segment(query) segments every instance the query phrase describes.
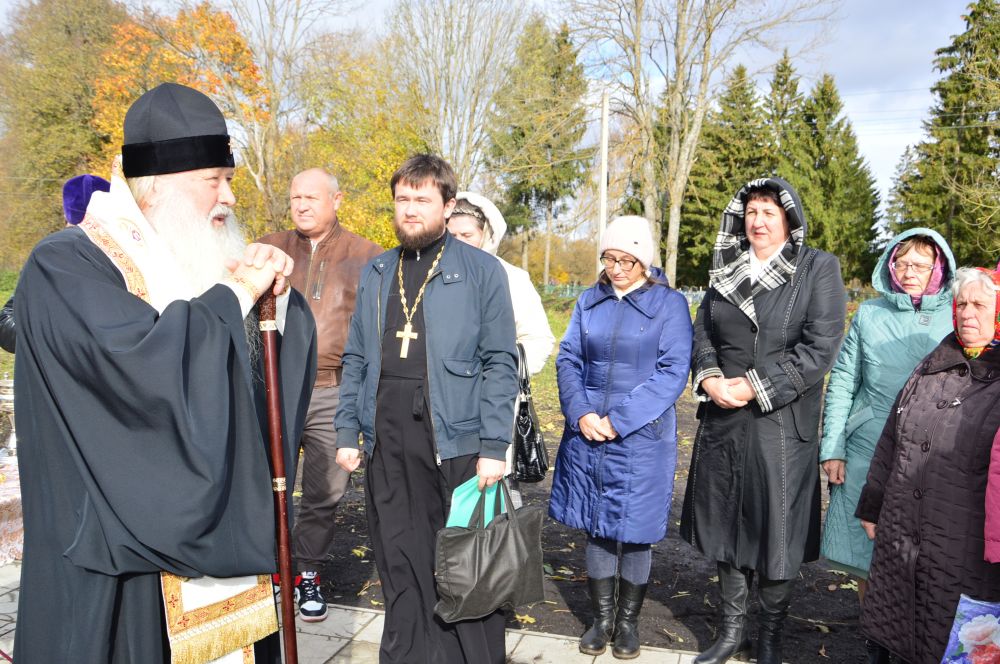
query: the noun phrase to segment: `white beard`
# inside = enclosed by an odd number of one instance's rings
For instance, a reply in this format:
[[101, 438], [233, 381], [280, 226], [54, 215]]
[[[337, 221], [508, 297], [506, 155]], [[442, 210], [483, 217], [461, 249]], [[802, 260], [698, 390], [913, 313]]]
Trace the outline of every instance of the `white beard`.
[[[242, 230], [235, 216], [228, 207], [216, 204], [207, 217], [200, 215], [184, 196], [175, 196], [169, 191], [163, 194], [161, 202], [147, 209], [145, 216], [174, 259], [191, 288], [191, 297], [202, 294], [230, 274], [224, 265], [227, 259], [242, 260], [246, 245]], [[256, 314], [252, 310], [245, 320], [245, 330], [252, 363], [256, 359], [260, 345]], [[225, 224], [221, 227], [214, 226], [212, 219], [221, 214], [226, 214]]]
[[[225, 264], [226, 259], [241, 259], [246, 246], [240, 227], [229, 208], [219, 205], [212, 209], [207, 218], [199, 214], [186, 200], [177, 197], [149, 209], [145, 215], [173, 257], [193, 290], [193, 294], [201, 294], [222, 280], [228, 273]], [[222, 227], [216, 227], [211, 220], [215, 215], [227, 214], [226, 224]]]

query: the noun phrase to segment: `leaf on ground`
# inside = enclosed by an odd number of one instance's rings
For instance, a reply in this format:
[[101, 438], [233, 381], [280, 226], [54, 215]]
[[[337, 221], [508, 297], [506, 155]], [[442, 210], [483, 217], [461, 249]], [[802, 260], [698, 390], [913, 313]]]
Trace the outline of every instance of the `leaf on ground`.
[[858, 593], [858, 585], [856, 580], [853, 579], [845, 583], [840, 584], [839, 588], [847, 590], [852, 590]]
[[543, 570], [544, 574], [548, 575], [552, 575], [554, 572], [552, 565], [548, 563], [544, 563], [543, 566]]
[[668, 639], [673, 642], [684, 643], [684, 639], [679, 635], [669, 631], [665, 628], [661, 628], [662, 632], [667, 635]]
[[825, 658], [829, 658], [826, 652], [825, 647], [825, 643], [823, 646], [822, 644], [818, 652], [819, 655]]
[[712, 583], [717, 583], [719, 582], [719, 578], [717, 575], [709, 578], [709, 581]]
[[680, 591], [672, 596], [671, 598], [673, 599], [687, 596], [691, 595], [689, 591]]
[[536, 622], [535, 618], [527, 614], [522, 615], [515, 613], [515, 618], [520, 622], [526, 624], [535, 624]]
[[361, 546], [356, 547], [351, 550], [351, 553], [355, 556], [359, 558], [364, 558], [365, 554], [371, 550], [368, 547], [363, 545], [359, 545]]
[[557, 573], [565, 575], [572, 576], [575, 574], [574, 570], [564, 565], [555, 570]]
[[828, 591], [833, 592], [837, 590], [838, 586], [836, 583], [832, 583], [827, 586]]
[[368, 599], [372, 605], [377, 607], [380, 606], [384, 606], [384, 602], [378, 600], [373, 598]]
[[818, 630], [822, 633], [827, 634], [829, 634], [831, 630], [830, 629], [827, 625], [820, 623], [816, 623], [815, 625], [817, 629]]

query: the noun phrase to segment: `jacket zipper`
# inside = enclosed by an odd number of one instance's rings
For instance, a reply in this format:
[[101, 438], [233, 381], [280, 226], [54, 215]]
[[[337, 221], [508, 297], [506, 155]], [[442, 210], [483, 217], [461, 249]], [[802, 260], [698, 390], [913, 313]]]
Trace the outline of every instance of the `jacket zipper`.
[[372, 436], [373, 448], [376, 443], [374, 422], [377, 422], [377, 397], [378, 385], [381, 373], [382, 355], [381, 310], [381, 298], [384, 275], [383, 271], [379, 270], [379, 287], [376, 300], [377, 304], [376, 325], [377, 352], [379, 356], [379, 371], [376, 376], [375, 383], [376, 398], [374, 402], [373, 413], [373, 425]]
[[[431, 384], [430, 386], [431, 377], [429, 365], [429, 354], [426, 350], [428, 345], [427, 343], [429, 335], [427, 334], [428, 326], [425, 318], [425, 323], [424, 327], [425, 333], [425, 369], [427, 377], [427, 390], [426, 397], [428, 406], [433, 443], [436, 463], [439, 468], [442, 464], [442, 460], [438, 446], [437, 438], [434, 423], [433, 405], [431, 399]], [[428, 280], [428, 286], [434, 278], [441, 273], [440, 267], [437, 271], [432, 274]]]
[[[742, 514], [742, 510], [744, 499], [744, 491], [747, 480], [746, 459], [747, 461], [747, 445], [743, 444], [741, 454], [741, 464], [739, 490], [739, 497], [737, 514]], [[753, 419], [747, 404], [744, 419], [745, 419], [743, 441], [747, 440], [753, 423]], [[759, 325], [754, 322], [754, 326], [757, 330], [754, 334], [753, 361], [756, 366]], [[740, 560], [740, 543], [742, 538], [738, 535], [736, 539], [736, 543], [734, 548], [736, 560]], [[783, 428], [779, 424], [779, 431], [782, 436], [784, 435]]]
[[[610, 347], [610, 353], [608, 373], [606, 379], [605, 396], [602, 411], [606, 417], [609, 404], [611, 384], [611, 379], [615, 361], [615, 355], [617, 336], [620, 329], [621, 321], [621, 309], [619, 309], [612, 335]], [[621, 299], [617, 301], [616, 306], [620, 306], [624, 303]]]
[[311, 296], [310, 294], [311, 299], [318, 299], [315, 295], [315, 288], [310, 288], [312, 273], [313, 260], [317, 246], [318, 245], [313, 245], [311, 241], [307, 239], [310, 244], [310, 250], [307, 268], [307, 277], [305, 283], [306, 292], [312, 291]]
[[[622, 317], [622, 311], [620, 307], [624, 305], [624, 299], [617, 299], [616, 304], [616, 318], [610, 344], [610, 353], [608, 365], [608, 373], [605, 380], [605, 395], [602, 410], [607, 416], [610, 397], [611, 381], [615, 360], [615, 354], [617, 338], [620, 329]], [[598, 486], [598, 499], [594, 507], [592, 522], [596, 524], [599, 522], [598, 516], [600, 511], [601, 499], [603, 495], [603, 465], [606, 455], [605, 445], [601, 445], [599, 459], [597, 466], [597, 475], [595, 479]], [[598, 537], [598, 530], [595, 524], [593, 536]]]

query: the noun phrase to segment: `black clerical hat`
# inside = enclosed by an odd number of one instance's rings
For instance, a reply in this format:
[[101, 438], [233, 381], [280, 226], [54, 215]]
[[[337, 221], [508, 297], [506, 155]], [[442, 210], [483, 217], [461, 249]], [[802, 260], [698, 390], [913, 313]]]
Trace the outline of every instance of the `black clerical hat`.
[[122, 166], [125, 177], [134, 177], [172, 173], [212, 167], [234, 167], [234, 161], [227, 129], [222, 113], [209, 97], [194, 89], [174, 83], [163, 83], [142, 95], [127, 111], [124, 122], [124, 144], [122, 148]]

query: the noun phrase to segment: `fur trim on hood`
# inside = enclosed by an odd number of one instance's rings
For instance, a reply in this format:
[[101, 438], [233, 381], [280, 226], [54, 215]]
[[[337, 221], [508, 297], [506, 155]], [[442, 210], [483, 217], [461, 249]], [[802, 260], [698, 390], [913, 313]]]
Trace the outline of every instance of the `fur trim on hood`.
[[487, 222], [481, 249], [495, 256], [500, 243], [506, 232], [507, 225], [499, 209], [489, 200], [482, 195], [471, 192], [459, 192], [456, 196], [457, 201], [465, 201], [479, 208], [486, 217]]

